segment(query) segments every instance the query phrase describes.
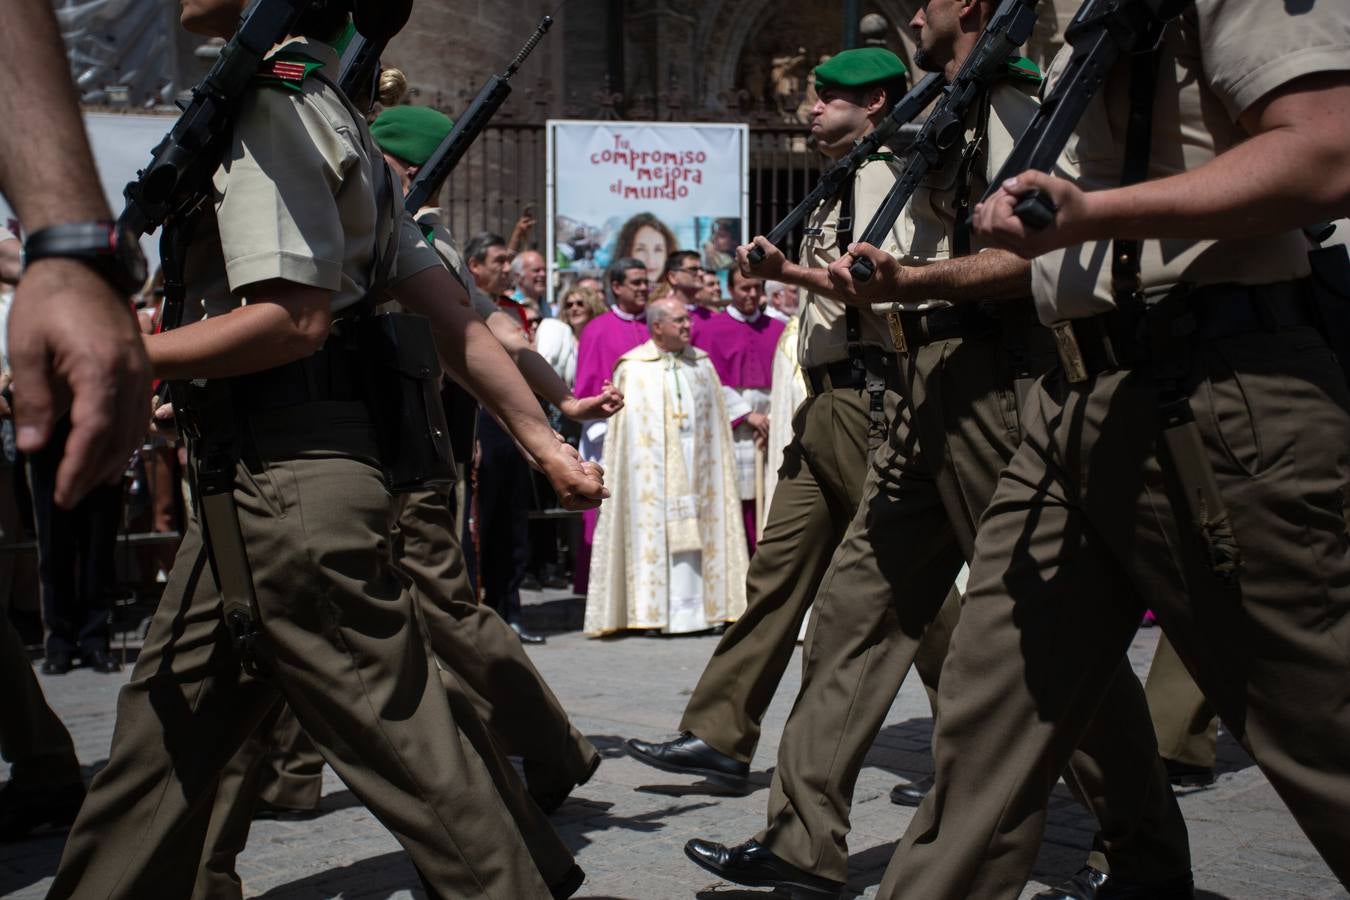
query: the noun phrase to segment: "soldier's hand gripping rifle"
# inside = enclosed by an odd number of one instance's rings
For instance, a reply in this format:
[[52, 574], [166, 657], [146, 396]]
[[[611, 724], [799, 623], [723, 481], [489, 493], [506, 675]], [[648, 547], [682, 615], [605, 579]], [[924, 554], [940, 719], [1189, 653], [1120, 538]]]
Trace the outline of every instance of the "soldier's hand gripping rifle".
[[468, 108], [456, 121], [451, 131], [419, 170], [410, 187], [405, 199], [405, 208], [414, 213], [426, 205], [435, 197], [444, 181], [510, 94], [511, 89], [509, 81], [551, 27], [553, 20], [550, 16], [544, 16], [533, 33], [502, 74], [490, 76]]
[[[1072, 50], [1067, 65], [991, 183], [983, 199], [987, 200], [1005, 180], [1030, 169], [1048, 173], [1059, 157], [1087, 107], [1122, 54], [1152, 48], [1161, 37], [1163, 27], [1190, 5], [1191, 0], [1086, 0], [1066, 30], [1065, 37]], [[1032, 190], [1022, 196], [1013, 212], [1030, 228], [1041, 229], [1053, 222], [1057, 209], [1041, 190]]]
[[[779, 245], [823, 202], [836, 195], [861, 165], [872, 155], [877, 152], [905, 125], [913, 120], [932, 103], [946, 84], [941, 73], [930, 73], [923, 78], [903, 97], [892, 108], [886, 119], [856, 143], [849, 153], [824, 172], [811, 192], [780, 221], [766, 236], [770, 244]], [[762, 248], [755, 246], [748, 251], [748, 260], [751, 266], [757, 266], [766, 257]]]
[[[881, 245], [905, 206], [931, 170], [959, 152], [965, 132], [967, 115], [996, 79], [1006, 71], [1008, 59], [1030, 36], [1037, 18], [1036, 7], [1038, 0], [1002, 0], [974, 47], [921, 129], [910, 149], [907, 164], [859, 240], [877, 246]], [[865, 282], [872, 278], [876, 268], [870, 259], [859, 257], [849, 268], [854, 280]]]

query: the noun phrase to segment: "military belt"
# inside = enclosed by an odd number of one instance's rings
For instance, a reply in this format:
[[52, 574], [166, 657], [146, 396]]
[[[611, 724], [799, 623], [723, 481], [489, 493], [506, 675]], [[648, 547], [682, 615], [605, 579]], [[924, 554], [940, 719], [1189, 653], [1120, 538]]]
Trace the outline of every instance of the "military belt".
[[831, 390], [864, 390], [869, 375], [884, 382], [887, 390], [900, 391], [899, 371], [895, 355], [870, 345], [863, 345], [861, 349], [864, 367], [861, 371], [848, 359], [812, 366], [802, 371], [810, 395], [815, 396]]
[[[1216, 284], [1199, 287], [1181, 285], [1157, 302], [1175, 307], [1167, 316], [1171, 337], [1191, 344], [1208, 342], [1248, 334], [1319, 325], [1307, 279], [1263, 285]], [[1149, 332], [1146, 303], [1142, 300], [1090, 318], [1064, 321], [1053, 326], [1061, 364], [1068, 382], [1077, 383], [1102, 372], [1149, 366], [1154, 358]]]
[[1010, 327], [1024, 327], [1035, 322], [1034, 307], [1030, 299], [1004, 302], [968, 303], [925, 310], [889, 312], [885, 314], [894, 344], [899, 352], [908, 355], [929, 344], [944, 340], [989, 338], [1002, 333]]
[[271, 369], [232, 379], [234, 392], [241, 409], [251, 412], [276, 409], [308, 403], [328, 401], [361, 401], [366, 397], [359, 357], [355, 350], [342, 344], [335, 336], [320, 350], [308, 357]]

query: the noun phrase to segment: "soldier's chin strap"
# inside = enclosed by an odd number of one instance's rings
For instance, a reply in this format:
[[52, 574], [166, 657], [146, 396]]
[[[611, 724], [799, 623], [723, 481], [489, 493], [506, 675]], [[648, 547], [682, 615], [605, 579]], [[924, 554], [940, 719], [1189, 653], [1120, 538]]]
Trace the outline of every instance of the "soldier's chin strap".
[[[1192, 343], [1181, 321], [1189, 313], [1184, 293], [1174, 291], [1161, 295], [1146, 295], [1141, 289], [1139, 239], [1117, 239], [1112, 244], [1112, 289], [1118, 308], [1142, 307], [1150, 357], [1157, 390], [1161, 435], [1193, 524], [1202, 539], [1211, 573], [1228, 584], [1237, 582], [1244, 564], [1230, 515], [1223, 500], [1184, 385], [1192, 363]], [[1150, 49], [1135, 51], [1130, 61], [1130, 113], [1127, 127], [1122, 185], [1137, 184], [1147, 176], [1151, 147], [1154, 96], [1161, 57], [1161, 33]]]

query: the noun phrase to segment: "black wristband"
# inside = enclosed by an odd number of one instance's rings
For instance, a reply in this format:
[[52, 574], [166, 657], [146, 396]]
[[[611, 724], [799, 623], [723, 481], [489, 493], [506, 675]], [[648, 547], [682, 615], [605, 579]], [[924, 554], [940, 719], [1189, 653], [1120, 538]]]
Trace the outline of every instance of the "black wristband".
[[59, 257], [74, 259], [87, 265], [106, 280], [120, 293], [130, 296], [142, 288], [146, 278], [146, 262], [135, 236], [112, 221], [87, 221], [49, 226], [29, 235], [23, 246], [23, 268], [40, 259]]

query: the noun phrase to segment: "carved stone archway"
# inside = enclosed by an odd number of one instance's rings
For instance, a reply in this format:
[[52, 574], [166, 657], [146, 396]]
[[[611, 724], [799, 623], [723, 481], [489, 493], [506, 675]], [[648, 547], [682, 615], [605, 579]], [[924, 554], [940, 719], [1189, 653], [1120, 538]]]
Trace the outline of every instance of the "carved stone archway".
[[[703, 58], [700, 68], [704, 79], [697, 87], [697, 94], [706, 108], [718, 108], [721, 104], [720, 98], [740, 87], [737, 82], [743, 55], [755, 36], [772, 15], [777, 3], [773, 0], [709, 0], [704, 7], [694, 44], [700, 48]], [[884, 15], [896, 32], [897, 40], [906, 59], [912, 47], [903, 26], [911, 17], [919, 0], [873, 0], [867, 5]]]
[[[773, 13], [778, 4], [777, 0], [706, 0], [701, 9], [694, 44], [702, 58], [696, 68], [703, 78], [694, 85], [695, 96], [704, 108], [711, 110], [721, 107], [721, 98], [738, 88], [737, 79], [742, 57], [754, 36]], [[1063, 30], [1076, 11], [1081, 0], [1049, 0], [1040, 4], [1038, 22], [1033, 36], [1024, 52], [1039, 65], [1045, 66], [1063, 42]], [[914, 47], [906, 26], [922, 0], [870, 0], [865, 6], [885, 16], [894, 32], [902, 57], [909, 64]]]

